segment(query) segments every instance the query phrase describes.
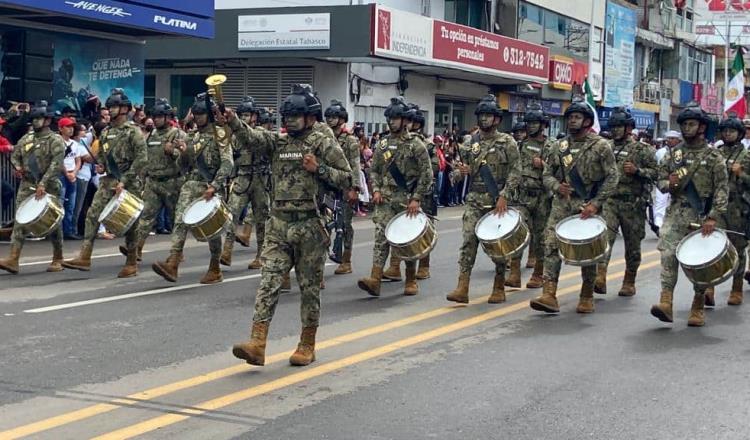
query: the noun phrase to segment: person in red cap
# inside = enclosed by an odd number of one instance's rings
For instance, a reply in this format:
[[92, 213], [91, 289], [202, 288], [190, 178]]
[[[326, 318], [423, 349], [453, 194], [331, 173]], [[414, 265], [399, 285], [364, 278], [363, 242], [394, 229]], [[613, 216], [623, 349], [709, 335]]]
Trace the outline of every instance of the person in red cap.
[[76, 175], [81, 166], [81, 146], [76, 140], [72, 139], [77, 124], [73, 118], [62, 117], [58, 122], [58, 126], [59, 132], [63, 139], [65, 146], [65, 155], [63, 161], [63, 167], [60, 179], [62, 184], [61, 199], [63, 203], [64, 212], [63, 223], [63, 233], [65, 239], [81, 239], [75, 234], [76, 230], [73, 223], [73, 220], [77, 196], [77, 192]]

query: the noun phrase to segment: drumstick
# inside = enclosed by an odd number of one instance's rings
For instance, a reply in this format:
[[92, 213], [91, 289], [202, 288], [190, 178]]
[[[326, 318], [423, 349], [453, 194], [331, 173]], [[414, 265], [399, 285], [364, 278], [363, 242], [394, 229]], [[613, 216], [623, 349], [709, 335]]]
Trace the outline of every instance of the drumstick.
[[[441, 221], [435, 216], [433, 216], [425, 212], [420, 208], [420, 212], [427, 216], [429, 218], [435, 221]], [[399, 204], [399, 206], [405, 209], [407, 209], [407, 205], [403, 204]]]
[[[716, 229], [720, 229], [726, 233], [728, 234], [732, 234], [739, 235], [739, 236], [746, 237], [745, 233], [744, 233], [737, 231], [729, 230], [720, 228], [716, 228]], [[689, 226], [690, 229], [697, 230], [702, 228], [702, 225], [701, 225], [697, 223], [690, 223]]]

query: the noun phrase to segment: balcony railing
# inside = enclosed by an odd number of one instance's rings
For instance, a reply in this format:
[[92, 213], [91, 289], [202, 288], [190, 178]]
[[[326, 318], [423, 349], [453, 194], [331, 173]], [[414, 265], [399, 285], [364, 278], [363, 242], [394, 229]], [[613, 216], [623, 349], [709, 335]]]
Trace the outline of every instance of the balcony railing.
[[634, 89], [634, 100], [640, 102], [652, 104], [659, 104], [661, 99], [671, 99], [673, 94], [672, 89], [664, 87], [664, 86], [654, 82], [641, 82]]

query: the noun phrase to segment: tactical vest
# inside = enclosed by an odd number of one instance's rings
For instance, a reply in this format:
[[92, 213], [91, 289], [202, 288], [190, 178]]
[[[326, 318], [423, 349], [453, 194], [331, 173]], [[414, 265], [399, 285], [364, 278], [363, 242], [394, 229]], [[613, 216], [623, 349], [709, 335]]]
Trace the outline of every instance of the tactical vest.
[[542, 177], [543, 173], [543, 168], [535, 168], [533, 165], [533, 157], [539, 157], [544, 159], [546, 154], [545, 149], [545, 141], [541, 141], [530, 139], [526, 139], [519, 146], [522, 169], [521, 174], [522, 178], [521, 185], [522, 189], [543, 189]]
[[135, 150], [131, 144], [131, 140], [132, 136], [141, 136], [140, 130], [130, 122], [128, 122], [118, 127], [109, 127], [105, 128], [101, 135], [101, 151], [105, 154], [100, 158], [99, 162], [106, 165], [108, 160], [112, 160], [117, 166], [120, 172], [124, 174], [129, 171], [135, 158]]
[[[714, 192], [713, 183], [713, 168], [716, 158], [712, 156], [712, 152], [706, 144], [701, 148], [687, 148], [682, 142], [671, 151], [669, 163], [667, 165], [670, 172], [679, 175], [681, 179], [686, 177], [692, 167], [696, 167], [696, 170], [691, 179], [700, 198], [705, 200], [712, 196]], [[683, 190], [675, 197], [685, 199], [686, 197]]]
[[180, 168], [174, 157], [165, 153], [164, 148], [164, 144], [169, 141], [175, 142], [179, 137], [179, 129], [170, 127], [162, 129], [154, 129], [149, 135], [146, 140], [147, 148], [147, 156], [146, 175], [150, 177], [161, 178], [177, 177], [180, 173]]
[[[37, 179], [41, 179], [49, 167], [54, 158], [53, 141], [60, 136], [52, 132], [48, 132], [38, 136], [34, 133], [29, 133], [23, 136], [18, 142], [16, 148], [20, 149], [21, 166], [25, 172], [23, 179], [34, 184], [39, 182], [35, 179], [31, 171], [35, 168], [34, 172], [38, 173]], [[36, 167], [32, 162], [36, 161]]]
[[186, 151], [190, 159], [190, 165], [191, 171], [189, 175], [189, 180], [211, 183], [221, 166], [221, 152], [215, 141], [213, 130], [209, 125], [207, 129], [194, 133], [188, 142]]
[[634, 176], [624, 173], [623, 169], [625, 161], [630, 161], [636, 164], [638, 150], [640, 147], [638, 142], [629, 139], [626, 143], [620, 144], [613, 143], [612, 148], [619, 173], [619, 177], [618, 184], [615, 190], [615, 195], [641, 195], [644, 191], [644, 181]]
[[472, 141], [469, 154], [468, 162], [472, 170], [472, 176], [470, 188], [470, 192], [484, 193], [488, 193], [488, 188], [484, 180], [481, 176], [480, 167], [484, 166], [488, 167], [497, 185], [499, 190], [502, 190], [508, 175], [510, 166], [506, 150], [507, 142], [502, 136], [493, 136], [489, 138], [481, 139], [475, 137]]
[[[319, 183], [317, 177], [303, 168], [302, 164], [305, 153], [315, 154], [315, 143], [322, 135], [314, 132], [310, 132], [302, 137], [294, 137], [287, 135], [280, 136], [277, 146], [273, 152], [272, 163], [274, 202], [309, 202], [307, 209], [314, 209], [316, 197], [319, 189]], [[300, 207], [308, 204], [304, 203], [294, 205]]]

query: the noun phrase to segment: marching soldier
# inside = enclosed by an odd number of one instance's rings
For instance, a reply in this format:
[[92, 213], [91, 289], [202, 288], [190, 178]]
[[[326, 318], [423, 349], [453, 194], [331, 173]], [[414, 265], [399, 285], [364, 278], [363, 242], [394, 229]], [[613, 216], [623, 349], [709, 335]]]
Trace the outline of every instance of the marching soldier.
[[[721, 223], [729, 230], [748, 234], [750, 220], [750, 153], [740, 141], [744, 137], [746, 128], [738, 118], [730, 117], [723, 120], [719, 126], [723, 143], [719, 150], [725, 159], [728, 172], [728, 206]], [[743, 300], [743, 276], [746, 263], [747, 236], [732, 233], [727, 235], [739, 254], [738, 266], [733, 276], [732, 287], [727, 303], [731, 305], [741, 305]], [[714, 296], [714, 286], [706, 289], [705, 305], [713, 307], [715, 303]]]
[[[432, 182], [432, 172], [428, 153], [423, 143], [413, 134], [408, 131], [408, 122], [406, 118], [408, 108], [402, 97], [393, 98], [384, 113], [389, 126], [390, 134], [379, 141], [375, 150], [371, 169], [372, 193], [372, 200], [375, 205], [373, 220], [375, 224], [375, 242], [373, 250], [373, 264], [370, 277], [366, 277], [358, 281], [358, 286], [373, 296], [379, 296], [384, 266], [389, 254], [389, 245], [385, 237], [385, 229], [388, 222], [406, 207], [408, 215], [416, 215], [419, 211], [422, 200], [427, 195]], [[406, 279], [404, 295], [415, 295], [419, 292], [416, 280], [416, 261], [406, 262]]]
[[617, 295], [628, 297], [636, 294], [635, 280], [641, 261], [641, 242], [645, 236], [646, 209], [651, 187], [650, 183], [656, 181], [657, 175], [656, 151], [651, 145], [636, 141], [632, 136], [632, 131], [635, 127], [635, 121], [627, 109], [615, 108], [609, 119], [608, 126], [613, 138], [612, 147], [619, 173], [619, 181], [613, 194], [605, 202], [601, 216], [606, 220], [609, 231], [610, 252], [602, 262], [598, 264], [594, 289], [595, 293], [606, 293], [606, 282], [607, 268], [618, 229], [622, 230], [625, 252], [625, 271], [622, 286]]
[[[661, 288], [660, 303], [651, 307], [651, 314], [660, 320], [666, 322], [673, 322], [673, 290], [677, 282], [678, 272], [678, 261], [676, 257], [676, 249], [679, 243], [690, 231], [690, 223], [701, 222], [703, 235], [710, 235], [727, 212], [727, 199], [728, 177], [725, 159], [719, 151], [709, 148], [704, 136], [709, 120], [705, 112], [697, 105], [687, 107], [679, 113], [677, 119], [683, 138], [683, 142], [668, 152], [659, 168], [658, 188], [662, 193], [671, 193], [671, 200], [664, 223], [660, 230], [660, 239], [658, 248], [661, 252]], [[694, 296], [688, 321], [688, 326], [703, 326], [705, 322], [704, 310], [705, 300], [705, 289], [694, 286]]]
[[[582, 219], [590, 218], [599, 212], [616, 187], [618, 175], [614, 156], [608, 142], [591, 131], [595, 116], [592, 109], [584, 102], [576, 101], [570, 105], [564, 114], [566, 119], [568, 135], [553, 145], [543, 173], [545, 187], [554, 194], [550, 215], [547, 221], [545, 236], [544, 282], [542, 295], [530, 301], [530, 307], [535, 310], [551, 313], [559, 313], [559, 307], [556, 295], [561, 263], [555, 231], [555, 225], [566, 217], [580, 213]], [[590, 313], [594, 311], [593, 290], [596, 273], [596, 266], [581, 267], [582, 282], [579, 302], [576, 309], [576, 313]]]
[[[516, 143], [511, 136], [497, 131], [502, 118], [502, 112], [493, 95], [486, 95], [479, 103], [475, 111], [480, 132], [472, 138], [470, 145], [463, 146], [461, 156], [465, 164], [460, 167], [460, 177], [471, 175], [471, 184], [466, 199], [466, 205], [463, 216], [463, 239], [458, 263], [460, 271], [457, 288], [447, 295], [447, 300], [459, 303], [468, 303], [470, 278], [475, 261], [479, 242], [475, 233], [475, 227], [481, 217], [492, 210], [498, 215], [503, 215], [507, 210], [508, 201], [518, 189], [521, 178], [521, 160]], [[496, 266], [493, 289], [488, 301], [493, 304], [505, 302], [505, 278], [506, 260], [493, 260]]]
[[[250, 341], [233, 346], [233, 355], [253, 365], [264, 365], [268, 329], [277, 305], [283, 276], [294, 266], [301, 292], [301, 309], [302, 331], [297, 349], [290, 359], [291, 365], [306, 366], [315, 360], [315, 336], [319, 324], [321, 268], [327, 254], [330, 239], [320, 216], [317, 202], [320, 186], [324, 183], [341, 190], [351, 189], [351, 171], [342, 150], [329, 139], [312, 128], [321, 105], [309, 90], [295, 85], [291, 95], [285, 99], [280, 110], [284, 119], [286, 130], [274, 144], [258, 144], [256, 148], [264, 148], [271, 161], [274, 195], [263, 254], [262, 278], [257, 292]], [[239, 121], [229, 113], [230, 126], [239, 130]]]
[[348, 204], [342, 209], [344, 224], [343, 261], [335, 270], [334, 274], [345, 274], [352, 273], [351, 260], [354, 233], [352, 225], [353, 215], [353, 206], [358, 202], [361, 185], [360, 178], [360, 160], [359, 141], [347, 129], [345, 124], [348, 120], [348, 113], [342, 103], [336, 100], [332, 100], [330, 105], [325, 111], [324, 115], [327, 123], [337, 137], [338, 143], [346, 155], [351, 171], [352, 187], [345, 192], [344, 200]]
[[[550, 193], [543, 185], [543, 173], [545, 160], [549, 154], [551, 146], [544, 135], [545, 121], [545, 116], [540, 106], [530, 106], [524, 116], [528, 137], [519, 144], [519, 151], [521, 159], [521, 177], [516, 206], [522, 214], [528, 226], [531, 235], [528, 259], [534, 269], [531, 278], [526, 284], [526, 288], [540, 288], [543, 284], [544, 229], [550, 208]], [[509, 278], [504, 282], [507, 287], [521, 287], [521, 255], [511, 261]]]
[[[197, 96], [191, 108], [198, 131], [189, 136], [188, 140], [179, 142], [180, 153], [179, 158], [180, 167], [186, 171], [186, 179], [181, 188], [176, 208], [175, 223], [171, 237], [172, 245], [169, 256], [166, 261], [158, 261], [152, 265], [152, 269], [167, 281], [176, 282], [188, 229], [183, 220], [183, 214], [191, 203], [202, 196], [205, 200], [210, 200], [214, 197], [219, 197], [227, 179], [232, 171], [233, 165], [231, 146], [231, 135], [224, 126], [223, 120], [215, 104], [203, 92]], [[213, 284], [223, 281], [223, 276], [220, 268], [221, 236], [218, 235], [208, 241], [211, 256], [207, 272], [199, 281], [203, 284]], [[215, 112], [215, 119], [209, 117], [209, 112]]]
[[[144, 207], [138, 222], [136, 231], [137, 243], [137, 261], [141, 260], [143, 247], [162, 207], [174, 216], [178, 196], [184, 181], [182, 177], [178, 160], [180, 153], [177, 143], [186, 136], [179, 128], [173, 127], [169, 123], [174, 111], [165, 98], [157, 100], [151, 113], [154, 123], [154, 130], [148, 134], [146, 139], [148, 160], [142, 175], [145, 179], [143, 194]], [[127, 247], [121, 245], [119, 250], [127, 256]], [[133, 265], [127, 267], [135, 275], [137, 268]]]
[[516, 143], [518, 144], [523, 141], [528, 137], [527, 126], [527, 121], [523, 120], [514, 124], [511, 130], [512, 135]]
[[[61, 263], [65, 267], [89, 272], [91, 265], [91, 257], [93, 246], [99, 227], [99, 217], [105, 207], [113, 197], [117, 197], [124, 189], [139, 196], [141, 188], [139, 174], [148, 164], [146, 142], [139, 128], [128, 119], [128, 114], [132, 109], [132, 104], [122, 89], [113, 89], [105, 104], [110, 114], [110, 125], [102, 131], [100, 152], [96, 159], [96, 168], [98, 173], [108, 173], [100, 179], [100, 184], [87, 214], [83, 240], [78, 257]], [[135, 276], [137, 272], [137, 227], [132, 227], [125, 233], [125, 242], [127, 249], [127, 258], [124, 266], [117, 275], [121, 278]]]
[[[54, 113], [52, 107], [48, 106], [47, 101], [40, 101], [38, 105], [31, 110], [30, 115], [33, 131], [20, 138], [11, 155], [11, 163], [14, 168], [15, 173], [21, 180], [16, 199], [17, 208], [27, 198], [34, 194], [37, 199], [41, 199], [46, 193], [59, 198], [61, 189], [60, 174], [65, 151], [65, 147], [62, 137], [50, 131], [50, 126]], [[16, 221], [11, 236], [10, 258], [0, 259], [0, 269], [16, 275], [19, 271], [19, 262], [20, 254], [24, 244], [26, 232]], [[47, 272], [57, 272], [62, 271], [63, 251], [62, 244], [63, 240], [62, 223], [50, 233], [50, 238], [53, 249], [52, 261], [47, 268]]]

